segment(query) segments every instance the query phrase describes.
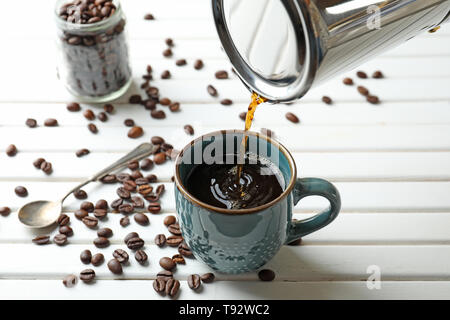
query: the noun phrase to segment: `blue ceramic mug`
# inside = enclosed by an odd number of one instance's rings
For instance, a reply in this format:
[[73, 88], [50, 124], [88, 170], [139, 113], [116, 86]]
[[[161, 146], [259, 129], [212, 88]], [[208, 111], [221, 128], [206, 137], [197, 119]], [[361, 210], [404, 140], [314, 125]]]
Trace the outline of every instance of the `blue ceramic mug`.
[[[196, 165], [204, 163], [211, 164], [213, 159], [225, 159], [227, 155], [236, 155], [240, 149], [240, 143], [244, 132], [240, 130], [231, 130], [211, 133], [194, 140], [181, 151], [176, 160], [175, 185], [176, 208], [183, 237], [197, 259], [202, 261], [218, 272], [230, 273], [234, 274], [256, 270], [272, 259], [282, 246], [320, 229], [327, 225], [335, 219], [339, 212], [341, 204], [339, 192], [330, 182], [316, 178], [297, 178], [296, 166], [292, 157], [285, 147], [272, 139], [258, 133], [248, 132], [248, 152], [253, 152], [277, 165], [284, 181], [284, 192], [275, 200], [255, 208], [234, 210], [215, 207], [200, 201], [190, 194], [186, 182], [189, 174]], [[292, 221], [293, 208], [302, 198], [313, 195], [325, 197], [330, 203], [329, 208], [321, 213], [303, 221]]]

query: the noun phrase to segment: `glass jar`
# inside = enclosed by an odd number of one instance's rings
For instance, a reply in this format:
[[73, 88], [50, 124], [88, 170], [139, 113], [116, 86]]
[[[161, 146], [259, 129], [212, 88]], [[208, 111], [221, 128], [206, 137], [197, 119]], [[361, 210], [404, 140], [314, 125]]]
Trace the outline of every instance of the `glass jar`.
[[[55, 17], [57, 28], [57, 41], [58, 59], [57, 64], [58, 76], [67, 88], [79, 101], [100, 103], [113, 100], [123, 95], [128, 89], [132, 81], [132, 75], [129, 60], [127, 37], [125, 29], [126, 20], [119, 1], [115, 0], [106, 1], [78, 0], [71, 2], [67, 0], [58, 0], [56, 4]], [[108, 7], [104, 12], [100, 10], [106, 2]], [[87, 11], [85, 6], [96, 9]], [[109, 13], [101, 18], [102, 13]]]

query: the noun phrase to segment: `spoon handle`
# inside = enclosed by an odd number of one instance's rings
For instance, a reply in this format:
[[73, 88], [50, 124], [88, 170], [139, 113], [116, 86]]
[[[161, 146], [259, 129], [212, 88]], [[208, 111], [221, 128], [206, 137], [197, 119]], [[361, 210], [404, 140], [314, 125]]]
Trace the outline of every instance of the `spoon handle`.
[[61, 201], [62, 202], [72, 193], [82, 187], [91, 182], [97, 181], [101, 179], [110, 173], [113, 172], [127, 164], [128, 162], [138, 160], [150, 155], [156, 150], [156, 146], [150, 143], [143, 143], [123, 157], [112, 164], [91, 177], [86, 181], [77, 186], [67, 193]]

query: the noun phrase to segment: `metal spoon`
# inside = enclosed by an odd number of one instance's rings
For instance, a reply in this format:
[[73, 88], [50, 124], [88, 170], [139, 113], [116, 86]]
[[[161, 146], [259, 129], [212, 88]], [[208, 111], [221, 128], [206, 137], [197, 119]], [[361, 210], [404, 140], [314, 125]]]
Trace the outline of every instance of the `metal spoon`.
[[74, 188], [69, 192], [60, 200], [55, 202], [51, 201], [35, 201], [27, 204], [20, 208], [18, 214], [19, 220], [28, 227], [35, 228], [42, 228], [47, 227], [55, 223], [61, 213], [64, 200], [75, 191], [91, 182], [98, 181], [110, 173], [115, 171], [125, 165], [130, 161], [139, 160], [153, 153], [156, 148], [157, 147], [149, 143], [144, 143], [108, 167], [91, 177], [86, 181]]

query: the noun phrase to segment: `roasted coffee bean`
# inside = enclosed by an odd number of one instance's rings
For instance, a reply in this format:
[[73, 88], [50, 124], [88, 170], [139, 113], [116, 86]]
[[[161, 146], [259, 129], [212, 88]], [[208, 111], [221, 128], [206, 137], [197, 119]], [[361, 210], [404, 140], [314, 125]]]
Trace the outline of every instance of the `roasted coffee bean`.
[[28, 196], [28, 192], [26, 188], [22, 186], [17, 186], [14, 191], [15, 191], [16, 195], [20, 197], [26, 197]]
[[99, 229], [97, 232], [98, 237], [100, 237], [109, 238], [113, 236], [113, 232], [112, 229], [106, 227]]
[[187, 65], [187, 63], [186, 59], [180, 59], [176, 61], [176, 65], [179, 66], [183, 66]]
[[228, 106], [233, 104], [233, 101], [230, 99], [224, 99], [219, 102], [223, 105]]
[[166, 282], [165, 293], [171, 297], [175, 297], [179, 290], [180, 286], [180, 282], [178, 280], [172, 279], [170, 279]]
[[147, 254], [142, 250], [137, 250], [135, 254], [135, 258], [137, 262], [141, 264], [145, 264], [147, 262], [148, 258]]
[[120, 219], [120, 225], [123, 227], [125, 227], [129, 225], [130, 223], [130, 221], [128, 217], [124, 217]]
[[366, 98], [367, 101], [372, 104], [378, 104], [379, 102], [379, 98], [376, 96], [372, 95], [368, 95]]
[[118, 181], [123, 183], [124, 182], [128, 180], [132, 180], [131, 175], [127, 173], [121, 173], [116, 176]]
[[173, 278], [173, 273], [171, 271], [165, 270], [161, 270], [163, 271], [158, 272], [157, 277], [157, 279], [160, 279], [164, 281], [168, 281], [168, 280]]
[[203, 68], [204, 64], [202, 60], [198, 59], [199, 60], [196, 60], [194, 64], [194, 68], [197, 70], [199, 70]]
[[151, 139], [152, 144], [158, 145], [162, 145], [165, 141], [162, 137], [158, 136], [153, 136]]
[[123, 204], [121, 205], [120, 205], [118, 209], [120, 213], [127, 214], [131, 214], [134, 210], [134, 206], [130, 204]]
[[220, 70], [215, 73], [215, 77], [218, 79], [228, 79], [228, 72], [224, 70]]
[[147, 216], [145, 214], [141, 213], [138, 213], [134, 215], [134, 220], [139, 224], [145, 226], [149, 224], [149, 220]]
[[84, 148], [82, 149], [81, 149], [77, 151], [76, 152], [76, 156], [78, 157], [82, 157], [89, 154], [91, 152], [88, 149]]
[[170, 71], [166, 70], [164, 71], [163, 71], [161, 75], [161, 79], [168, 79], [172, 76], [171, 75]]
[[136, 250], [142, 248], [144, 245], [144, 240], [138, 237], [134, 237], [136, 238], [132, 238], [126, 242], [127, 246], [127, 247], [132, 250]]
[[64, 234], [58, 234], [54, 236], [53, 241], [53, 242], [59, 246], [62, 246], [66, 244], [67, 242], [67, 236]]
[[62, 234], [67, 235], [65, 236], [69, 237], [73, 235], [73, 230], [70, 226], [66, 225], [62, 225], [61, 227], [60, 225], [59, 232]]
[[380, 79], [385, 77], [384, 76], [382, 72], [380, 71], [376, 71], [372, 74], [372, 78], [376, 79]]
[[261, 281], [273, 281], [275, 279], [275, 275], [274, 271], [273, 271], [269, 269], [264, 269], [258, 272], [258, 276]]
[[168, 231], [171, 233], [175, 235], [181, 235], [181, 232], [180, 227], [178, 223], [174, 223], [168, 226]]
[[101, 182], [105, 184], [111, 184], [116, 183], [118, 179], [116, 175], [112, 174], [108, 174], [110, 175], [107, 175], [102, 178], [101, 177]]
[[164, 152], [160, 152], [160, 153], [155, 154], [153, 160], [155, 164], [160, 165], [164, 163], [165, 163], [166, 159], [166, 154]]
[[200, 276], [202, 282], [205, 283], [210, 283], [214, 281], [215, 277], [216, 276], [212, 273], [206, 273]]
[[93, 244], [98, 248], [105, 248], [109, 246], [110, 242], [107, 238], [103, 237], [99, 237], [95, 239], [94, 238]]
[[302, 238], [300, 238], [298, 239], [293, 241], [287, 244], [290, 246], [297, 246], [301, 244], [302, 242]]
[[165, 185], [163, 184], [160, 185], [159, 184], [156, 190], [156, 194], [161, 195], [164, 193], [165, 189]]
[[149, 13], [145, 15], [144, 18], [146, 20], [154, 20], [155, 19], [153, 15]]
[[142, 128], [143, 127], [135, 126], [131, 128], [128, 133], [128, 137], [134, 139], [141, 137], [144, 133], [144, 132]]
[[53, 172], [52, 165], [50, 162], [44, 161], [41, 165], [41, 169], [44, 173], [48, 175], [52, 173]]
[[108, 117], [106, 113], [102, 112], [100, 112], [97, 117], [101, 122], [106, 122], [108, 119]]
[[359, 78], [363, 79], [367, 79], [367, 77], [368, 77], [366, 73], [362, 71], [358, 71], [356, 74]]
[[165, 49], [163, 52], [163, 56], [166, 57], [171, 57], [173, 54], [172, 50], [169, 48]]
[[50, 239], [50, 237], [48, 236], [39, 236], [35, 237], [32, 241], [34, 243], [38, 245], [44, 245], [49, 243]]
[[90, 250], [83, 250], [80, 255], [80, 260], [83, 262], [81, 263], [87, 264], [91, 263], [92, 258], [92, 254]]
[[113, 256], [118, 262], [123, 263], [124, 263], [128, 262], [129, 258], [129, 256], [127, 252], [125, 250], [121, 249], [117, 249], [113, 252]]
[[66, 105], [68, 106], [66, 107], [68, 111], [73, 112], [77, 112], [81, 110], [81, 108], [80, 104], [76, 103], [77, 102], [73, 102]]
[[184, 127], [184, 131], [189, 135], [194, 135], [194, 130], [192, 126], [190, 125], [185, 125]]
[[77, 189], [79, 190], [74, 191], [74, 193], [73, 193], [75, 198], [81, 200], [83, 200], [87, 198], [87, 193], [83, 190], [81, 189]]
[[130, 96], [129, 101], [130, 104], [139, 104], [142, 102], [142, 98], [141, 95], [137, 94]]
[[294, 114], [290, 112], [287, 112], [285, 116], [286, 118], [287, 119], [293, 123], [299, 123], [299, 118]]
[[130, 239], [135, 238], [139, 238], [139, 237], [138, 233], [134, 232], [130, 232], [132, 233], [127, 234], [124, 239], [124, 243], [126, 244]]
[[154, 290], [158, 293], [161, 293], [165, 291], [166, 281], [162, 279], [158, 279], [158, 278], [154, 280], [153, 285]]
[[135, 170], [139, 169], [139, 162], [135, 160], [133, 161], [128, 162], [127, 167], [129, 167], [127, 168], [131, 170]]
[[160, 266], [164, 269], [170, 271], [176, 267], [176, 265], [174, 261], [170, 258], [168, 257], [164, 257], [159, 260], [159, 262]]
[[218, 95], [218, 93], [216, 89], [212, 85], [208, 85], [207, 90], [208, 93], [213, 97], [217, 97]]
[[80, 208], [81, 209], [85, 210], [89, 212], [93, 212], [94, 210], [94, 205], [93, 203], [88, 201], [85, 201], [81, 203]]
[[168, 37], [165, 41], [165, 43], [168, 45], [166, 46], [173, 47], [174, 45], [173, 39], [169, 38]]
[[88, 212], [86, 210], [80, 209], [78, 210], [76, 210], [74, 214], [77, 219], [81, 220], [85, 217], [88, 216]]
[[101, 199], [97, 201], [95, 205], [95, 209], [103, 209], [107, 210], [108, 208], [108, 202], [106, 200], [102, 199]]
[[31, 118], [27, 119], [25, 123], [29, 128], [33, 128], [37, 127], [37, 121], [34, 119]]
[[148, 207], [149, 208], [147, 208], [150, 213], [155, 214], [159, 213], [161, 211], [161, 207], [159, 203], [155, 202], [151, 202]]
[[169, 109], [172, 112], [176, 112], [180, 111], [180, 103], [178, 102], [174, 102], [170, 104]]
[[140, 194], [145, 197], [146, 196], [152, 193], [153, 189], [154, 188], [147, 184], [146, 185], [142, 185], [138, 187], [138, 190], [139, 194]]
[[91, 262], [94, 266], [100, 266], [104, 261], [104, 255], [102, 253], [98, 253], [96, 254], [92, 257]]
[[82, 217], [82, 221], [86, 226], [90, 228], [94, 228], [97, 227], [98, 223], [98, 219], [94, 217], [87, 216], [83, 218]]
[[146, 185], [148, 184], [148, 180], [146, 178], [142, 177], [141, 178], [137, 178], [135, 181], [136, 185], [139, 186]]
[[151, 117], [155, 119], [164, 119], [166, 116], [164, 111], [162, 110], [152, 110], [151, 113]]
[[36, 159], [33, 163], [33, 164], [36, 169], [40, 169], [41, 165], [45, 160], [44, 158], [40, 158]]
[[111, 207], [116, 210], [118, 210], [120, 206], [121, 205], [123, 204], [123, 200], [120, 198], [115, 200], [111, 203]]
[[127, 190], [123, 187], [121, 187], [117, 189], [116, 192], [119, 197], [123, 199], [129, 199], [130, 197], [130, 191]]
[[193, 274], [188, 276], [188, 283], [189, 287], [193, 290], [197, 290], [200, 286], [201, 284], [201, 280], [199, 275], [197, 274]]
[[98, 133], [98, 129], [96, 125], [92, 123], [90, 123], [89, 125], [88, 123], [88, 128], [91, 133], [96, 134]]
[[178, 252], [182, 255], [186, 257], [191, 257], [193, 254], [191, 250], [188, 245], [184, 242], [182, 242], [178, 247]]
[[364, 96], [368, 96], [369, 94], [369, 90], [366, 88], [362, 86], [358, 86], [357, 89], [360, 94]]
[[65, 287], [70, 288], [74, 287], [76, 285], [77, 281], [77, 277], [74, 275], [68, 275], [63, 279], [63, 283]]
[[135, 181], [131, 180], [128, 180], [123, 182], [123, 188], [127, 191], [132, 192], [136, 192], [137, 183], [136, 185]]
[[244, 121], [245, 121], [247, 116], [247, 112], [242, 112], [239, 114], [239, 118]]
[[145, 99], [144, 106], [146, 110], [155, 110], [156, 108], [156, 101], [155, 101], [152, 99], [147, 99], [146, 101]]
[[172, 215], [171, 215], [164, 217], [164, 221], [163, 221], [165, 226], [169, 226], [176, 223], [176, 217]]
[[152, 160], [148, 158], [147, 158], [143, 160], [142, 159], [140, 166], [142, 170], [147, 171], [151, 169], [152, 169], [152, 168], [154, 164]]
[[90, 109], [86, 109], [83, 113], [83, 115], [86, 119], [91, 121], [95, 120], [96, 117], [95, 116], [94, 112]]
[[142, 173], [138, 170], [136, 170], [132, 172], [131, 175], [130, 175], [133, 180], [140, 179], [138, 178], [143, 178], [143, 177]]
[[166, 239], [166, 243], [170, 246], [173, 247], [177, 247], [184, 241], [183, 237], [174, 235], [171, 236], [170, 236]]
[[135, 124], [134, 120], [130, 119], [125, 119], [124, 121], [124, 125], [128, 127], [134, 127], [135, 125]]
[[153, 99], [157, 101], [159, 98], [159, 89], [156, 87], [150, 87], [146, 89], [146, 92], [149, 98]]
[[107, 114], [112, 114], [114, 111], [114, 106], [110, 104], [105, 104], [103, 108], [105, 112], [109, 113]]
[[151, 174], [145, 177], [149, 183], [155, 183], [157, 180], [157, 176], [155, 174]]
[[352, 79], [347, 77], [348, 78], [345, 78], [343, 79], [343, 83], [346, 85], [353, 85], [353, 81]]
[[60, 215], [57, 220], [58, 225], [60, 226], [64, 226], [69, 224], [70, 222], [70, 217], [65, 214], [60, 214]]
[[159, 102], [161, 105], [166, 106], [170, 105], [171, 104], [171, 100], [168, 98], [161, 98]]
[[166, 238], [164, 234], [158, 234], [155, 238], [154, 240], [156, 245], [160, 247], [163, 247], [164, 246], [166, 242]]
[[323, 96], [322, 98], [322, 102], [324, 102], [326, 104], [331, 105], [333, 102], [331, 98], [327, 96]]
[[95, 277], [95, 271], [91, 269], [86, 269], [80, 272], [80, 278], [83, 282], [88, 283], [93, 281]]
[[58, 121], [55, 119], [51, 118], [44, 120], [44, 125], [48, 127], [53, 127], [58, 126]]
[[186, 262], [182, 255], [180, 254], [175, 254], [172, 258], [173, 261], [177, 264], [185, 264]]
[[9, 145], [6, 149], [6, 154], [10, 157], [12, 157], [16, 155], [18, 151], [15, 145], [13, 144]]
[[11, 212], [11, 209], [8, 207], [0, 207], [0, 215], [4, 217], [8, 216]]

